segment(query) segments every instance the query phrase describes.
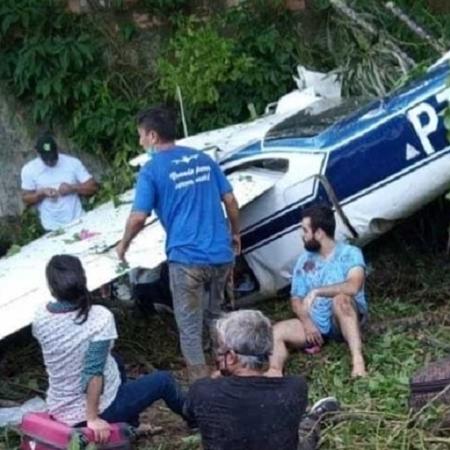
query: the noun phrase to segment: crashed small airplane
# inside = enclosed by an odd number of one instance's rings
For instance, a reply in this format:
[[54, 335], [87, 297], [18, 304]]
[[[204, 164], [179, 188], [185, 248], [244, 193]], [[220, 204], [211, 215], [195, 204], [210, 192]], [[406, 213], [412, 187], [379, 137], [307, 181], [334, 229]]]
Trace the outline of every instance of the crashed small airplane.
[[[422, 76], [386, 97], [369, 103], [356, 99], [341, 99], [334, 79], [303, 71], [303, 86], [279, 101], [276, 111], [254, 121], [204, 133], [183, 139], [178, 142], [208, 152], [216, 158], [232, 183], [241, 208], [242, 253], [236, 261], [235, 292], [242, 304], [273, 295], [289, 285], [292, 267], [302, 249], [298, 223], [303, 209], [317, 202], [333, 205], [337, 221], [337, 237], [363, 245], [379, 236], [450, 188], [450, 145], [444, 125], [443, 112], [450, 102], [450, 90], [448, 83], [450, 69], [448, 53]], [[84, 215], [80, 220], [57, 232], [50, 233], [22, 248], [17, 254], [0, 260], [0, 339], [30, 324], [37, 305], [48, 301], [50, 295], [45, 282], [44, 269], [49, 258], [55, 253], [70, 253], [78, 256], [86, 269], [89, 289], [94, 290], [133, 269], [145, 269], [153, 273], [164, 264], [164, 232], [156, 217], [150, 217], [144, 229], [133, 242], [127, 255], [129, 267], [120, 266], [114, 250], [115, 244], [120, 240], [133, 196], [132, 190], [121, 196], [119, 206], [109, 202]], [[148, 159], [148, 155], [141, 155], [131, 162], [138, 166]]]

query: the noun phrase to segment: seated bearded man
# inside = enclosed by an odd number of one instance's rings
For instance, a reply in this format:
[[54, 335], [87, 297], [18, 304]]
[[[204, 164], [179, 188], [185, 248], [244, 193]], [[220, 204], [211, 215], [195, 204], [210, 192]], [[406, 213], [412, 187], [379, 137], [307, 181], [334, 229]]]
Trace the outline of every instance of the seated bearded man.
[[365, 265], [362, 253], [359, 248], [345, 243], [337, 243], [334, 238], [336, 224], [333, 211], [326, 206], [316, 206], [304, 211], [301, 226], [305, 251], [301, 254], [295, 266], [292, 279], [291, 305], [296, 318], [277, 323], [274, 327], [274, 351], [270, 361], [269, 375], [280, 375], [288, 355], [288, 347], [319, 350], [324, 341], [329, 339], [345, 341], [349, 347], [352, 360], [352, 377], [366, 376], [365, 362], [363, 358], [360, 325], [367, 317], [368, 309], [364, 291], [365, 273]]

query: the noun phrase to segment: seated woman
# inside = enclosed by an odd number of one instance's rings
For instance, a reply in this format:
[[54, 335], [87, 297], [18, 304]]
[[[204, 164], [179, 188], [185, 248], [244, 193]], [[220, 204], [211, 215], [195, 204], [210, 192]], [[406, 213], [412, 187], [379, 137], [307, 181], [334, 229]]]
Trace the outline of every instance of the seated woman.
[[51, 293], [56, 301], [52, 301], [38, 310], [32, 325], [33, 334], [40, 343], [49, 380], [49, 387], [47, 393], [47, 403], [50, 414], [57, 420], [72, 426], [86, 425], [94, 431], [96, 442], [106, 442], [109, 436], [109, 422], [126, 422], [135, 427], [139, 426], [139, 414], [157, 400], [163, 399], [171, 410], [181, 415], [184, 401], [183, 396], [172, 376], [167, 372], [159, 371], [139, 378], [133, 381], [126, 381], [126, 377], [122, 377], [116, 360], [112, 357], [111, 352], [117, 333], [114, 318], [111, 312], [103, 306], [91, 304], [91, 299], [87, 287], [85, 272], [78, 258], [68, 255], [56, 255], [51, 258], [46, 269], [47, 282]]

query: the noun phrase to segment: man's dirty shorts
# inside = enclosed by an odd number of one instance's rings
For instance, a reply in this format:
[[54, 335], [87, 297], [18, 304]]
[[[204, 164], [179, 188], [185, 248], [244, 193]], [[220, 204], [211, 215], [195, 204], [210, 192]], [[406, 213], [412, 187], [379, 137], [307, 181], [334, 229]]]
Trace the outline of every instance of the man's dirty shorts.
[[[334, 315], [331, 321], [331, 327], [329, 333], [323, 334], [324, 340], [333, 340], [338, 342], [342, 342], [345, 340], [343, 336], [340, 328]], [[364, 330], [367, 325], [368, 321], [368, 311], [364, 311], [359, 309], [355, 301], [353, 299], [352, 303], [353, 307], [356, 311], [358, 319], [358, 322], [360, 330]]]

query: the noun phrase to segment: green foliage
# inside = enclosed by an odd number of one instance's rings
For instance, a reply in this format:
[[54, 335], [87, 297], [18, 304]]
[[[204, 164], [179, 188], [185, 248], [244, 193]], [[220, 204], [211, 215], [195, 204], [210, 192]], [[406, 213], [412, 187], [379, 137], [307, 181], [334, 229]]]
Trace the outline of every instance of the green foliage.
[[139, 102], [134, 99], [129, 99], [116, 95], [109, 80], [95, 80], [92, 86], [92, 95], [74, 111], [72, 116], [73, 138], [81, 148], [90, 150], [98, 155], [107, 155], [114, 158], [116, 150], [127, 157], [135, 150], [135, 136], [134, 115]]
[[20, 446], [20, 439], [17, 433], [15, 433], [11, 430], [7, 428], [0, 428], [0, 449], [11, 450], [19, 450]]
[[[66, 13], [63, 2], [55, 0], [6, 0], [0, 4], [0, 77], [8, 82], [14, 94], [25, 103], [30, 104], [35, 124], [49, 126], [62, 125], [78, 147], [105, 159], [106, 167], [113, 167], [115, 173], [102, 184], [105, 188], [94, 198], [103, 200], [113, 198], [119, 189], [130, 188], [132, 180], [126, 162], [129, 157], [136, 154], [136, 137], [134, 118], [136, 111], [145, 105], [140, 95], [144, 92], [142, 78], [147, 75], [134, 73], [128, 76], [125, 70], [112, 70], [115, 64], [128, 65], [121, 52], [120, 39], [131, 40], [134, 30], [126, 26], [121, 33], [112, 37], [100, 20], [96, 23], [95, 16], [78, 16]], [[25, 234], [23, 239], [37, 236], [35, 224]]]
[[86, 446], [82, 440], [80, 435], [79, 433], [75, 433], [72, 437], [67, 448], [67, 450], [95, 450], [98, 448], [97, 447], [94, 443], [90, 443]]
[[164, 16], [168, 16], [174, 13], [178, 13], [182, 10], [188, 6], [189, 2], [188, 0], [142, 0], [143, 5], [149, 10], [156, 13]]
[[[33, 116], [36, 124], [64, 125], [76, 144], [85, 150], [99, 155], [115, 153], [118, 149], [126, 154], [135, 153], [133, 119], [140, 100], [132, 89], [138, 83], [135, 76], [126, 81], [123, 75], [109, 70], [105, 56], [110, 36], [87, 16], [81, 18], [67, 13], [63, 8], [62, 2], [51, 0], [5, 0], [0, 7], [1, 48], [0, 53], [0, 77], [7, 80], [17, 96], [32, 105]], [[131, 31], [123, 31], [122, 38], [126, 40], [131, 38]], [[111, 45], [110, 54], [117, 48]]]
[[34, 208], [26, 208], [21, 216], [20, 227], [17, 231], [16, 229], [13, 236], [14, 238], [14, 242], [18, 245], [24, 245], [29, 242], [43, 235], [44, 231], [40, 223], [37, 215]]
[[127, 151], [117, 152], [113, 160], [105, 163], [106, 168], [103, 178], [101, 188], [94, 196], [89, 199], [89, 208], [108, 201], [112, 201], [115, 206], [120, 205], [119, 195], [123, 193], [131, 187], [135, 179], [134, 171], [128, 162], [128, 158], [131, 152], [131, 148]]
[[175, 36], [171, 39], [168, 50], [171, 55], [171, 62], [166, 58], [159, 59], [159, 71], [162, 90], [174, 96], [178, 85], [186, 102], [194, 108], [200, 105], [212, 105], [221, 100], [219, 92], [220, 85], [231, 83], [246, 75], [253, 67], [251, 58], [244, 55], [236, 56], [235, 52], [236, 42], [230, 38], [221, 37], [211, 24], [200, 24], [191, 19], [176, 32]]
[[[25, 101], [33, 97], [33, 116], [36, 122], [46, 122], [50, 123], [56, 119], [68, 120], [78, 103], [83, 103], [91, 94], [95, 80], [99, 74], [99, 66], [92, 63], [101, 57], [100, 47], [96, 42], [95, 36], [81, 20], [72, 18], [62, 10], [62, 3], [50, 0], [5, 0], [0, 7], [1, 29], [1, 43], [0, 76], [10, 80], [16, 95]], [[29, 28], [33, 29], [33, 33], [29, 33]]]
[[70, 441], [68, 446], [68, 450], [82, 450], [82, 443], [80, 437], [81, 436], [77, 433], [75, 433], [72, 437]]
[[159, 59], [158, 71], [162, 90], [170, 100], [176, 100], [176, 86], [180, 86], [190, 124], [190, 132], [198, 131], [222, 126], [249, 118], [249, 105], [253, 104], [258, 114], [263, 113], [266, 104], [275, 100], [293, 86], [292, 74], [298, 62], [299, 46], [294, 18], [282, 7], [280, 2], [267, 2], [260, 0], [244, 1], [239, 7], [229, 9], [225, 14], [211, 18], [207, 23], [192, 20], [178, 22], [178, 30], [169, 43], [168, 54]]
[[[398, 79], [405, 75], [398, 61], [397, 56], [386, 48], [385, 41], [369, 39], [357, 26], [343, 26], [345, 21], [341, 20], [341, 32], [334, 35], [330, 40], [330, 53], [334, 55], [335, 61], [338, 66], [337, 72], [343, 77], [344, 95], [362, 95], [367, 97], [384, 96], [394, 86]], [[345, 48], [346, 55], [342, 55]]]
[[[420, 63], [418, 71], [435, 57], [428, 44], [416, 37], [376, 0], [347, 0], [348, 4], [366, 21], [379, 30], [378, 36], [371, 36], [349, 19], [336, 12], [328, 0], [316, 0], [306, 14], [295, 15], [286, 10], [284, 0], [248, 0], [215, 15], [184, 18], [181, 14], [189, 9], [193, 11], [193, 3], [188, 0], [141, 0], [135, 4], [137, 10], [161, 17], [166, 31], [171, 32], [167, 46], [162, 45], [157, 62], [151, 62], [133, 49], [143, 35], [129, 16], [119, 16], [129, 8], [123, 0], [89, 1], [94, 12], [86, 15], [69, 14], [61, 0], [3, 0], [0, 4], [0, 78], [9, 84], [11, 92], [30, 108], [36, 125], [61, 126], [79, 148], [103, 158], [108, 167], [100, 193], [90, 200], [90, 206], [105, 200], [117, 200], [117, 194], [132, 185], [133, 177], [126, 161], [138, 152], [134, 118], [136, 112], [146, 106], [166, 100], [174, 104], [177, 100], [176, 91], [179, 86], [183, 97], [190, 133], [211, 129], [242, 121], [264, 112], [265, 106], [293, 88], [292, 76], [298, 63], [319, 70], [335, 70], [342, 75], [345, 94], [379, 95], [406, 78], [397, 57], [385, 44], [389, 38]], [[426, 8], [426, 0], [397, 0], [397, 4], [444, 43], [450, 40], [448, 17], [433, 16]], [[37, 234], [33, 224], [28, 238]]]
[[253, 61], [252, 70], [248, 71], [245, 78], [238, 79], [236, 83], [223, 86], [223, 96], [227, 98], [232, 97], [233, 101], [229, 102], [224, 108], [231, 117], [240, 116], [242, 119], [247, 110], [247, 106], [250, 102], [254, 104], [257, 113], [262, 114], [266, 105], [274, 101], [295, 87], [292, 78], [298, 63], [307, 64], [311, 61], [303, 43], [304, 37], [299, 33], [297, 19], [284, 8], [284, 2], [280, 1], [250, 0], [231, 10], [225, 15], [222, 27], [225, 33], [233, 36], [237, 42], [236, 49], [237, 54], [246, 54], [251, 57]]
[[182, 439], [183, 446], [183, 450], [196, 450], [200, 447], [201, 443], [201, 437], [200, 433], [199, 433], [186, 437]]

